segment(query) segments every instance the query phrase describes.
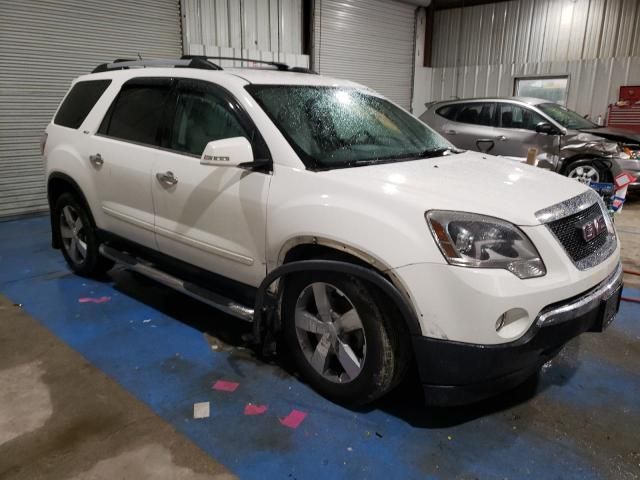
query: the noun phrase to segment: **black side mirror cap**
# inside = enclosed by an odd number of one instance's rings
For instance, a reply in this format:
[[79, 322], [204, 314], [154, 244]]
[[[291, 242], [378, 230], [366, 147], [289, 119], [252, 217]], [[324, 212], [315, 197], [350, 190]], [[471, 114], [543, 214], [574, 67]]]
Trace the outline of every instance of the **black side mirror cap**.
[[256, 159], [255, 161], [242, 163], [237, 165], [237, 167], [248, 171], [254, 172], [271, 173], [273, 169], [272, 168], [272, 161], [268, 159]]
[[535, 129], [537, 133], [540, 133], [550, 135], [560, 135], [561, 133], [556, 127], [551, 124], [547, 122], [541, 122], [536, 125]]

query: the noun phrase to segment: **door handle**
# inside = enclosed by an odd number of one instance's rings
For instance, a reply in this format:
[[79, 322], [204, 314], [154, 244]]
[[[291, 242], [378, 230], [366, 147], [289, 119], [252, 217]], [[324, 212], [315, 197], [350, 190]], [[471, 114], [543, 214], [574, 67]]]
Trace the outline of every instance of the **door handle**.
[[457, 133], [457, 131], [453, 130], [449, 130], [445, 132], [446, 134], [451, 135], [456, 135]]
[[104, 161], [100, 153], [98, 153], [94, 155], [90, 155], [89, 158], [90, 162], [96, 167], [101, 167], [104, 163]]
[[497, 137], [498, 140], [503, 141], [509, 140], [508, 139], [508, 137], [504, 136], [505, 135], [501, 135]]
[[156, 173], [156, 177], [158, 181], [166, 185], [171, 186], [172, 186], [178, 183], [178, 179], [175, 176], [172, 171], [169, 171], [165, 172], [160, 172]]

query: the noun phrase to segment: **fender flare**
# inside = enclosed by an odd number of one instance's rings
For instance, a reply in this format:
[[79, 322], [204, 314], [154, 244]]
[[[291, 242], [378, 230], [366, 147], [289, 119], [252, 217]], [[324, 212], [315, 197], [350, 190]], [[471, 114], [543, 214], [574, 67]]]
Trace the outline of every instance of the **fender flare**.
[[274, 301], [269, 301], [268, 289], [273, 282], [293, 273], [326, 271], [343, 273], [358, 277], [378, 287], [389, 296], [398, 309], [405, 322], [411, 336], [422, 336], [420, 324], [415, 311], [407, 300], [395, 286], [381, 275], [371, 269], [344, 261], [332, 260], [301, 260], [284, 264], [271, 271], [262, 281], [257, 291], [254, 310], [252, 338], [256, 344], [265, 344], [265, 338], [267, 334], [279, 329], [279, 322], [274, 324], [274, 313], [276, 306]]

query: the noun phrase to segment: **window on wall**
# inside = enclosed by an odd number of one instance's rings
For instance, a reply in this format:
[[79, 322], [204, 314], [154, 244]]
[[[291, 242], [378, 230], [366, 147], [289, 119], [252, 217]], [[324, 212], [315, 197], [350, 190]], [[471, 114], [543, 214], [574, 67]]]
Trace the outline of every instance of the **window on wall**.
[[520, 77], [515, 79], [514, 92], [516, 96], [540, 98], [565, 106], [568, 95], [569, 80], [568, 76], [558, 76], [554, 77]]

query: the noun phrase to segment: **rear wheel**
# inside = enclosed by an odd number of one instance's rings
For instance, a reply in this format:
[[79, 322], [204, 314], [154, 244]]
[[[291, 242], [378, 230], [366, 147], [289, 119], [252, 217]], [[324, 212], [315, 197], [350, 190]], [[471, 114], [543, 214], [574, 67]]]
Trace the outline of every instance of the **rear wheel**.
[[322, 394], [336, 402], [351, 405], [359, 405], [368, 403], [385, 394], [399, 382], [406, 369], [406, 348], [401, 348], [401, 320], [384, 303], [385, 296], [356, 278], [333, 273], [315, 273], [294, 276], [288, 279], [282, 305], [284, 339], [297, 369], [309, 384]]
[[53, 214], [54, 219], [57, 223], [57, 232], [63, 255], [69, 266], [75, 273], [85, 276], [94, 276], [104, 273], [113, 266], [112, 262], [100, 255], [98, 249], [99, 245], [94, 224], [84, 206], [70, 193], [63, 193], [56, 202]]

